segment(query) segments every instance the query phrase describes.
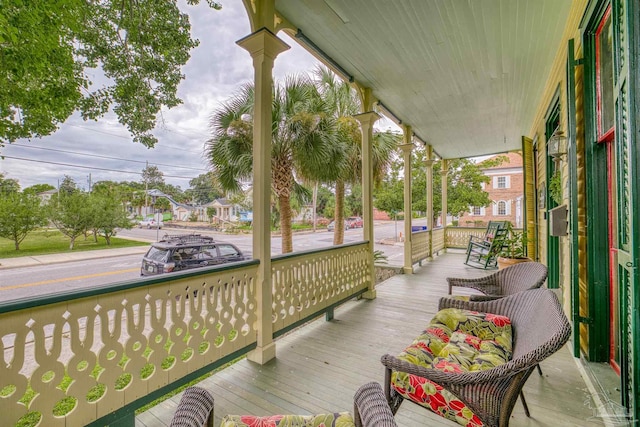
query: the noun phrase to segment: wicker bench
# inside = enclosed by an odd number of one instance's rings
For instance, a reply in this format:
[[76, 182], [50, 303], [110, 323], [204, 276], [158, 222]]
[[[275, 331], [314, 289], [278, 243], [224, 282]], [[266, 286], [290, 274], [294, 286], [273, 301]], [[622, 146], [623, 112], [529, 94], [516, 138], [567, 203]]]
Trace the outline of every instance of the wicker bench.
[[507, 426], [511, 412], [526, 380], [539, 363], [562, 347], [570, 337], [570, 325], [554, 293], [545, 289], [534, 289], [491, 301], [474, 302], [442, 297], [439, 306], [440, 310], [426, 330], [398, 356], [384, 355], [381, 361], [386, 368], [385, 393], [394, 414], [404, 400], [409, 400], [463, 425]]

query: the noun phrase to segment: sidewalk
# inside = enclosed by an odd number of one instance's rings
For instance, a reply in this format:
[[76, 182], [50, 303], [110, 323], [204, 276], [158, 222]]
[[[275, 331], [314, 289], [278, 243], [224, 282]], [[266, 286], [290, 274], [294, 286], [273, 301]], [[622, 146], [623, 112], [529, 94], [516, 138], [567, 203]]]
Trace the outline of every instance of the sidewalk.
[[149, 248], [147, 245], [142, 246], [130, 247], [112, 249], [103, 249], [88, 251], [83, 251], [68, 253], [41, 255], [10, 258], [4, 258], [0, 259], [0, 270], [4, 269], [35, 266], [50, 264], [85, 260], [130, 255], [144, 254]]

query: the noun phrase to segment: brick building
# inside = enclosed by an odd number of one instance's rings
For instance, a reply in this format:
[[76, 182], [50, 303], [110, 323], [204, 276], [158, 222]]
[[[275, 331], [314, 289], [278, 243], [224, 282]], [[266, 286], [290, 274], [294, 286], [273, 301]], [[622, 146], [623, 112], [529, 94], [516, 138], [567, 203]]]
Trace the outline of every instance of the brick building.
[[521, 153], [507, 153], [507, 161], [496, 167], [485, 169], [484, 174], [490, 177], [490, 182], [484, 185], [484, 190], [489, 193], [489, 199], [493, 202], [488, 206], [471, 208], [469, 213], [466, 213], [459, 218], [459, 226], [483, 226], [493, 220], [509, 220], [516, 228], [521, 228], [523, 224], [524, 210], [523, 198], [524, 188], [522, 161]]

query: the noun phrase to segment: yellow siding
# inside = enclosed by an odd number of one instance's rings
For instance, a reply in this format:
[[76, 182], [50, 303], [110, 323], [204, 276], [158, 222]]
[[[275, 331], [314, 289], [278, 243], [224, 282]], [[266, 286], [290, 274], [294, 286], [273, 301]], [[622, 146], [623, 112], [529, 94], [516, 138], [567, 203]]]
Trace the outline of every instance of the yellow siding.
[[[588, 317], [588, 307], [587, 276], [586, 225], [586, 186], [585, 155], [585, 131], [584, 108], [584, 66], [578, 66], [575, 71], [576, 93], [576, 144], [577, 154], [578, 198], [578, 244], [579, 276], [580, 300], [579, 304], [580, 316], [584, 317]], [[583, 352], [588, 353], [588, 327], [584, 324], [580, 324], [581, 346]], [[581, 48], [576, 54], [577, 59], [583, 56]]]
[[[566, 135], [568, 126], [567, 119], [566, 69], [567, 59], [567, 45], [569, 39], [574, 39], [577, 49], [581, 50], [581, 44], [579, 27], [580, 21], [587, 7], [588, 0], [575, 0], [573, 4], [566, 26], [563, 39], [559, 46], [542, 96], [538, 105], [536, 117], [530, 132], [531, 137], [537, 136], [536, 185], [538, 189], [546, 187], [546, 159], [545, 116], [554, 97], [559, 88], [560, 100], [560, 124]], [[585, 211], [584, 164], [584, 121], [580, 112], [578, 119], [578, 139], [577, 144], [578, 154], [579, 193], [580, 197], [578, 206], [580, 222], [578, 228], [581, 234], [579, 240], [580, 260], [581, 264], [587, 259], [584, 250]], [[560, 288], [565, 310], [569, 315], [571, 306], [571, 267], [570, 263], [571, 249], [570, 236], [560, 238]], [[547, 237], [547, 225], [544, 215], [545, 210], [538, 210], [538, 230], [537, 241], [539, 258], [541, 262], [548, 264]], [[560, 165], [562, 180], [564, 203], [569, 204], [568, 178], [569, 174], [568, 163], [565, 158]], [[582, 97], [583, 87], [582, 67], [578, 67], [579, 73], [576, 91], [579, 98], [577, 108], [579, 113], [583, 108], [583, 101]], [[580, 282], [581, 286], [586, 283], [583, 276], [586, 268], [580, 268]], [[581, 300], [580, 305], [582, 311], [587, 303]], [[582, 290], [581, 294], [583, 298], [587, 293]], [[581, 332], [585, 332], [582, 325]], [[581, 345], [586, 345], [584, 340]]]

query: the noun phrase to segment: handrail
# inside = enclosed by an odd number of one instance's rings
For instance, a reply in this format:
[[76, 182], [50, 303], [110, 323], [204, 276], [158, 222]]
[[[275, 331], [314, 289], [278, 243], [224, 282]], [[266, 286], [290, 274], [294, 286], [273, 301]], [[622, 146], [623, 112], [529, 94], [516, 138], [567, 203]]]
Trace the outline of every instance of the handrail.
[[0, 314], [45, 305], [71, 301], [79, 299], [139, 288], [161, 283], [172, 282], [181, 279], [183, 279], [211, 274], [260, 264], [260, 260], [254, 259], [201, 268], [168, 274], [112, 283], [97, 285], [93, 288], [89, 289], [59, 291], [55, 293], [51, 292], [33, 297], [26, 297], [18, 299], [0, 302]]

